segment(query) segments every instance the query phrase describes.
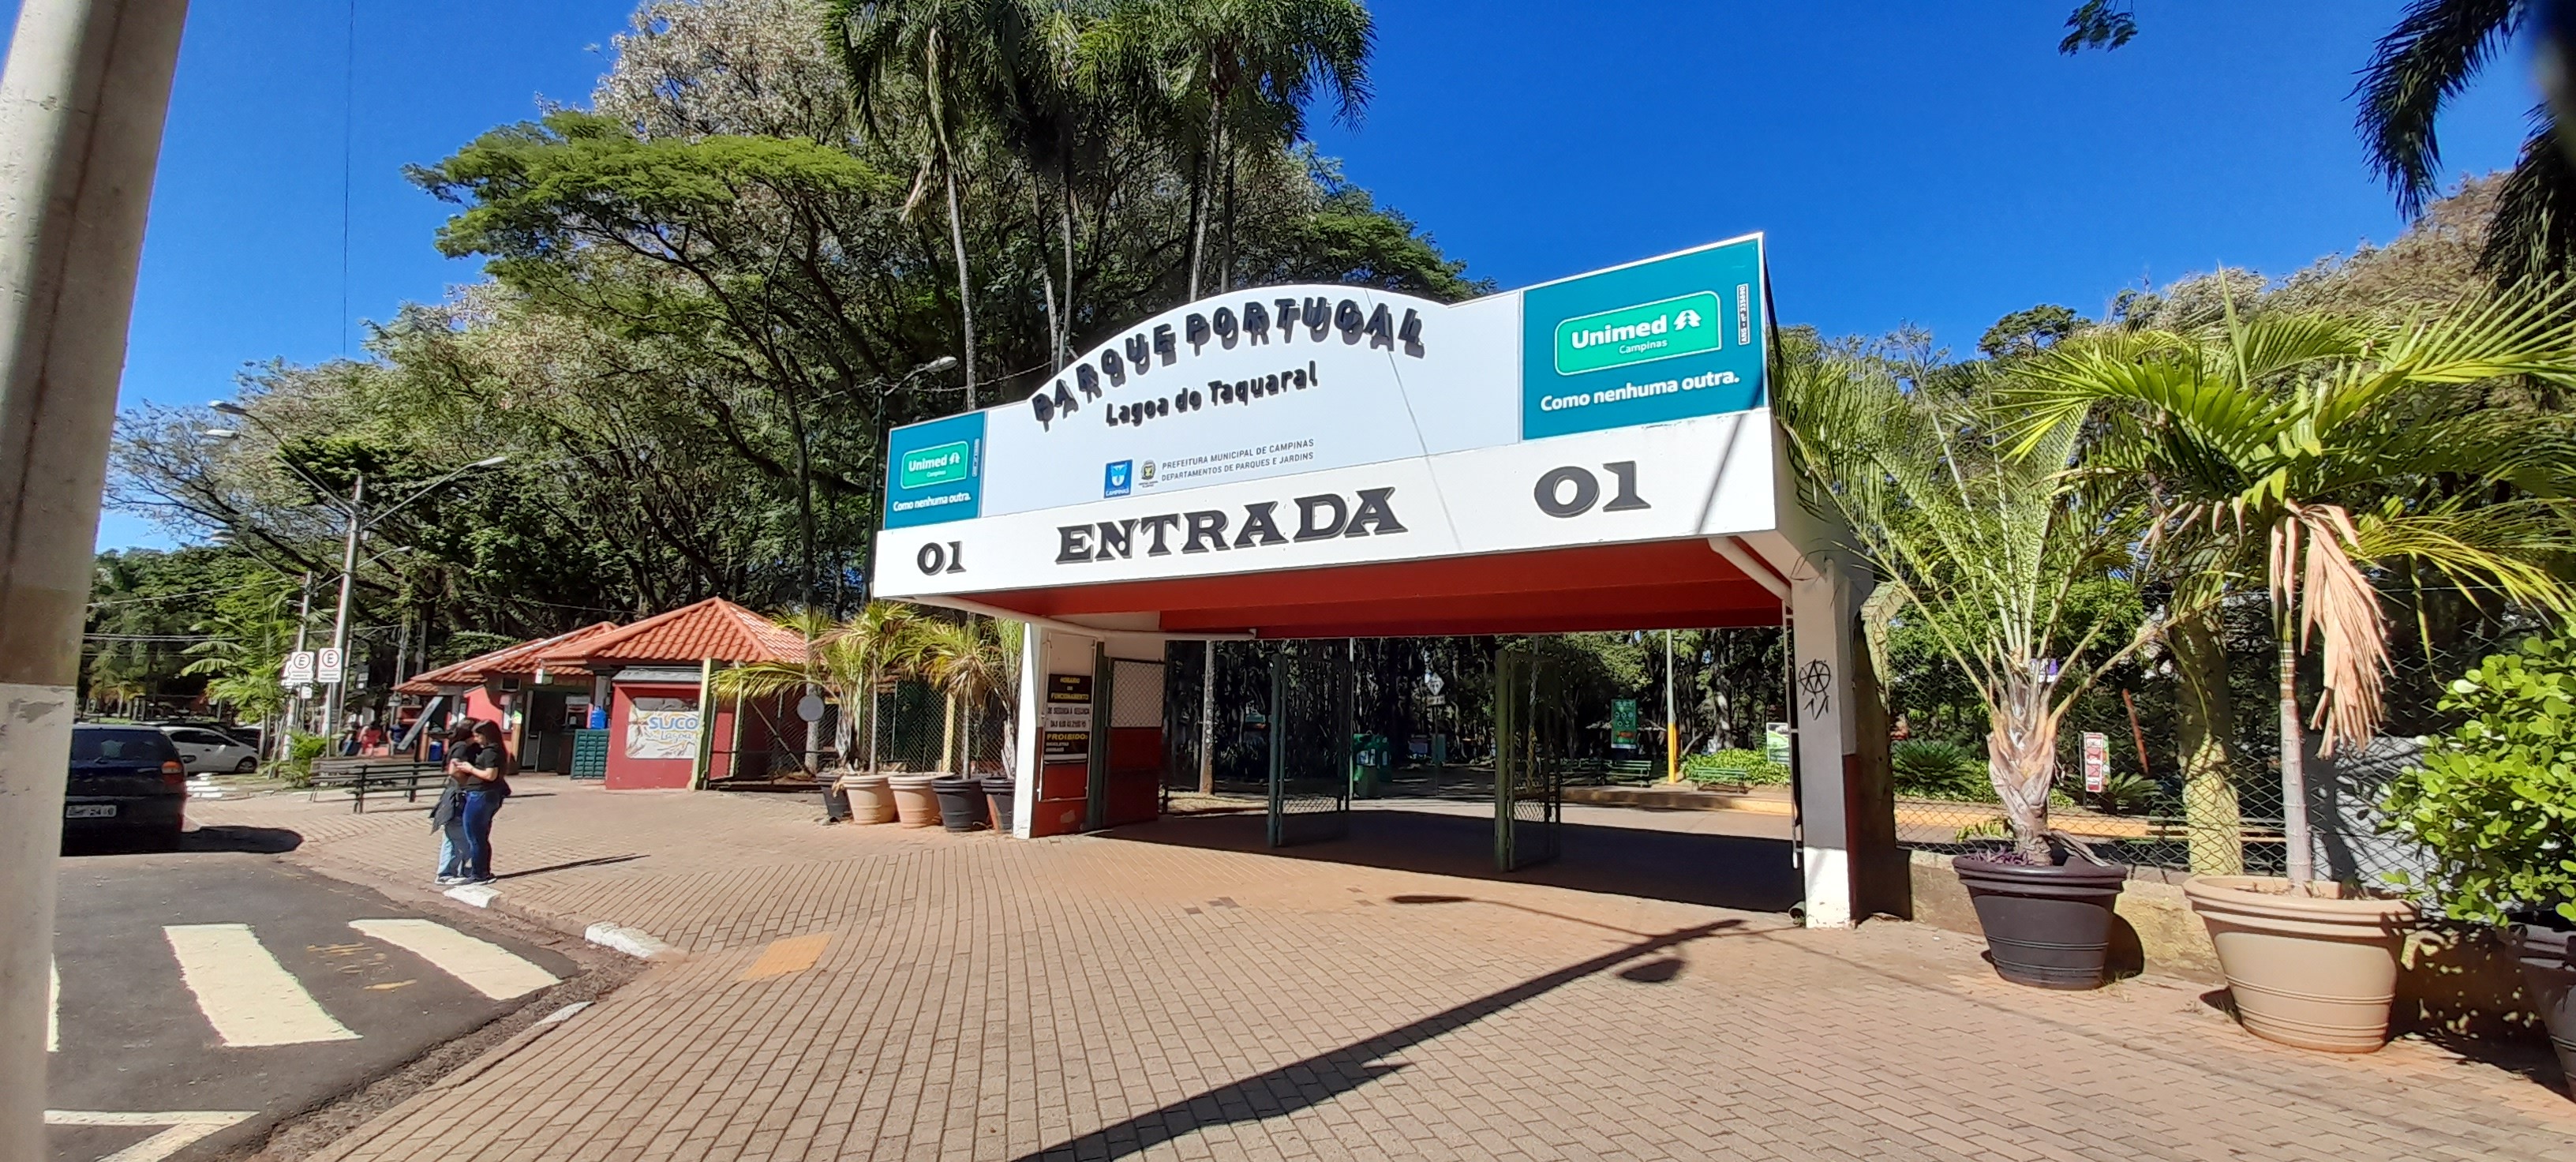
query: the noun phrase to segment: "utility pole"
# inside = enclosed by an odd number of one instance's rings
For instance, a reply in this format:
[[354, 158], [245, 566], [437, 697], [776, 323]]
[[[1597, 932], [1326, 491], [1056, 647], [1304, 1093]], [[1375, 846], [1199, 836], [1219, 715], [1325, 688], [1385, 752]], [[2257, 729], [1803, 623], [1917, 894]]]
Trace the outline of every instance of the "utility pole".
[[[301, 654], [307, 649], [307, 629], [310, 619], [313, 576], [309, 569], [302, 575], [302, 595], [300, 600], [296, 634], [295, 652]], [[288, 731], [281, 731], [276, 741], [275, 758], [282, 761], [289, 757]], [[299, 685], [296, 695], [296, 710], [292, 719], [299, 723], [306, 721], [304, 687]]]
[[346, 521], [343, 558], [331, 648], [341, 667], [338, 681], [325, 684], [324, 695], [325, 714], [321, 734], [334, 746], [340, 732], [344, 690], [349, 682], [349, 669], [346, 649], [354, 573], [357, 563], [357, 550], [363, 526], [362, 516], [366, 489], [365, 474], [361, 471], [355, 475]]
[[55, 875], [85, 605], [91, 589], [97, 521], [142, 241], [186, 7], [185, 0], [24, 0], [0, 80], [0, 722], [0, 895], [0, 1060], [0, 1158], [42, 1158]]

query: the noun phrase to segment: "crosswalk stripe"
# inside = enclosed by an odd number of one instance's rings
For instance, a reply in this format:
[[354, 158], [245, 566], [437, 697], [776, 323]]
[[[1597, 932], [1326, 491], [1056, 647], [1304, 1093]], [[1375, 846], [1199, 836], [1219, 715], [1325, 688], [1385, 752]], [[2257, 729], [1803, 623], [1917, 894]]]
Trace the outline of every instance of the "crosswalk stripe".
[[151, 1112], [46, 1110], [44, 1120], [46, 1125], [92, 1127], [168, 1127], [160, 1132], [102, 1158], [97, 1162], [159, 1162], [187, 1146], [256, 1115], [247, 1111], [181, 1111]]
[[237, 1048], [359, 1039], [361, 1035], [340, 1024], [318, 1005], [300, 982], [279, 963], [245, 924], [167, 925], [163, 931], [180, 965], [182, 978], [223, 1044]]
[[818, 933], [779, 939], [771, 942], [738, 979], [745, 981], [759, 980], [801, 972], [813, 966], [828, 943], [829, 933]]
[[501, 947], [425, 918], [351, 920], [348, 925], [364, 935], [406, 949], [493, 1000], [509, 1000], [556, 984], [560, 979], [541, 967]]

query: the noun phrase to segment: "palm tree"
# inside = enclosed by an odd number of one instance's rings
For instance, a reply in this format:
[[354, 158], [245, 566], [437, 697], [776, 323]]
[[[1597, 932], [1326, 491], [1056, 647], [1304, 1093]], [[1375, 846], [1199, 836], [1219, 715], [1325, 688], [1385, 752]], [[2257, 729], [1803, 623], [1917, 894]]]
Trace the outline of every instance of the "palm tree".
[[958, 771], [955, 759], [966, 747], [956, 746], [960, 713], [979, 714], [998, 705], [1004, 716], [1004, 754], [1013, 753], [1017, 719], [1009, 694], [1017, 689], [1024, 624], [1019, 622], [971, 615], [966, 621], [925, 620], [914, 639], [910, 657], [915, 673], [944, 695], [947, 709], [942, 768]]
[[2035, 862], [2049, 862], [2048, 796], [2056, 775], [2059, 725], [2067, 710], [2101, 672], [2141, 649], [2154, 633], [2153, 622], [2129, 626], [2081, 613], [2080, 584], [2118, 583], [2136, 532], [2137, 497], [2129, 490], [2080, 486], [2070, 473], [2084, 429], [2081, 412], [2064, 415], [2012, 451], [1990, 383], [1956, 396], [1908, 390], [1889, 361], [1849, 350], [1788, 358], [1777, 404], [1797, 467], [1842, 516], [1855, 549], [1898, 596], [1887, 614], [1918, 617], [1974, 688], [1989, 719], [1988, 770], [2018, 851]]
[[180, 673], [208, 677], [207, 696], [234, 709], [237, 715], [262, 723], [269, 737], [281, 740], [277, 755], [284, 757], [283, 731], [274, 728], [289, 706], [288, 690], [280, 682], [285, 661], [294, 648], [296, 629], [291, 593], [278, 578], [264, 584], [255, 584], [221, 605], [215, 616], [192, 627], [194, 632], [209, 635], [183, 652], [196, 657]]
[[[2381, 38], [2354, 91], [2360, 105], [2358, 122], [2373, 170], [2391, 186], [2401, 210], [2412, 218], [2440, 191], [2441, 155], [2436, 129], [2438, 115], [2524, 28], [2537, 24], [2534, 0], [2411, 0], [2394, 28]], [[2575, 170], [2560, 143], [2547, 105], [2534, 110], [2535, 129], [2502, 187], [2480, 263], [2490, 274], [2505, 277], [2564, 272], [2576, 257]]]
[[[2277, 640], [2281, 766], [2289, 879], [2304, 887], [2313, 877], [2295, 677], [2301, 648], [2312, 638], [2323, 648], [2322, 753], [2370, 739], [2379, 724], [2389, 631], [2370, 569], [2405, 563], [2474, 599], [2495, 598], [2564, 611], [2572, 595], [2550, 567], [2576, 543], [2567, 486], [2576, 482], [2576, 430], [2560, 415], [2490, 406], [2473, 385], [2519, 377], [2576, 384], [2576, 331], [2565, 295], [2511, 288], [2433, 319], [2379, 322], [2297, 313], [2227, 317], [2202, 334], [2106, 331], [2068, 341], [2024, 366], [2024, 445], [2045, 456], [2069, 421], [2097, 423], [2104, 434], [2087, 470], [2101, 478], [2148, 482], [2158, 505], [2148, 539], [2188, 567], [2175, 592], [2205, 598], [2259, 576], [2271, 603]], [[2214, 675], [2185, 666], [2185, 684], [2210, 683]]]
[[760, 697], [820, 687], [843, 708], [836, 724], [835, 751], [844, 766], [857, 762], [856, 732], [862, 720], [871, 719], [876, 690], [884, 679], [902, 672], [904, 660], [914, 654], [913, 634], [926, 620], [916, 605], [873, 600], [854, 616], [835, 624], [815, 613], [792, 614], [779, 620], [782, 626], [805, 635], [810, 644], [807, 657], [793, 661], [752, 663], [718, 672], [715, 681], [716, 692], [727, 697]]
[[[1362, 0], [1123, 0], [1101, 18], [1093, 51], [1159, 81], [1165, 106], [1194, 153], [1188, 246], [1189, 298], [1201, 295], [1212, 185], [1222, 176], [1230, 192], [1235, 161], [1246, 146], [1283, 145], [1303, 136], [1306, 105], [1326, 93], [1337, 99], [1337, 119], [1354, 124], [1371, 94], [1367, 66], [1374, 39], [1373, 21]], [[1230, 266], [1232, 235], [1230, 200], [1225, 244]]]
[[976, 408], [977, 357], [971, 271], [964, 239], [958, 181], [960, 139], [980, 113], [1002, 105], [1003, 69], [994, 35], [997, 10], [1012, 7], [1008, 0], [832, 0], [828, 12], [828, 40], [836, 49], [851, 86], [856, 112], [872, 134], [885, 136], [879, 122], [890, 81], [900, 77], [917, 84], [931, 142], [905, 207], [907, 214], [917, 205], [934, 173], [944, 186], [952, 251], [958, 282], [966, 408]]

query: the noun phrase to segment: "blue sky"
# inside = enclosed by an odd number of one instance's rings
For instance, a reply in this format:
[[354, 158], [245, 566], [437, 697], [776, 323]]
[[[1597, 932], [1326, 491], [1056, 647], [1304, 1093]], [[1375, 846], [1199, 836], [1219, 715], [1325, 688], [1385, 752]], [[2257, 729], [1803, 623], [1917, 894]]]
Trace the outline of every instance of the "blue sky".
[[[1318, 126], [1318, 142], [1386, 203], [1409, 213], [1475, 273], [1514, 287], [1755, 230], [1766, 230], [1781, 317], [1855, 334], [1916, 322], [1962, 351], [1999, 315], [2043, 301], [2093, 315], [2117, 290], [2227, 263], [2280, 273], [2402, 228], [2386, 194], [2364, 171], [2347, 93], [2373, 39], [2392, 22], [2399, 0], [2261, 3], [2137, 0], [2142, 36], [2118, 53], [2060, 57], [2054, 47], [2071, 1], [1785, 4], [1380, 0], [1375, 100], [1360, 127]], [[222, 395], [246, 362], [319, 360], [355, 350], [358, 324], [477, 276], [430, 245], [445, 208], [401, 180], [404, 163], [434, 161], [491, 125], [533, 116], [541, 100], [583, 102], [633, 4], [623, 0], [356, 0], [355, 77], [343, 102], [349, 0], [226, 0], [192, 6], [142, 267], [123, 401], [190, 402]], [[2443, 125], [2446, 159], [2460, 173], [2510, 165], [2533, 91], [2519, 56], [2466, 96]], [[140, 519], [107, 513], [101, 546], [168, 543]], [[343, 127], [353, 115], [345, 313], [342, 272]]]

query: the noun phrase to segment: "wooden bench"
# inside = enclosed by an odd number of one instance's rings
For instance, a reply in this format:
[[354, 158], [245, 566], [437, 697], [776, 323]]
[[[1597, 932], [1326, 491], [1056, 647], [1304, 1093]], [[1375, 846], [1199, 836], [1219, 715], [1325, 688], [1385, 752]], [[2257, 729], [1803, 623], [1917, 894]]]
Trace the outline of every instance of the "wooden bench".
[[347, 791], [352, 797], [353, 813], [363, 813], [366, 796], [401, 791], [407, 802], [416, 802], [421, 790], [442, 791], [447, 777], [443, 763], [419, 761], [406, 758], [363, 757], [317, 758], [313, 765], [313, 780], [309, 787], [308, 802], [324, 791]]

